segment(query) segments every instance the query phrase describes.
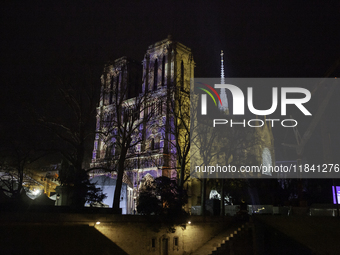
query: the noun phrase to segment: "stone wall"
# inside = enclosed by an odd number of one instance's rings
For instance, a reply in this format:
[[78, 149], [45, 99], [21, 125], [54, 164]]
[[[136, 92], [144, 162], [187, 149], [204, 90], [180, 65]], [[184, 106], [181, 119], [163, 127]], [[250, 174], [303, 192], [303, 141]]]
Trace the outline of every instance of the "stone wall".
[[230, 222], [230, 218], [210, 218], [192, 217], [190, 220], [191, 224], [186, 224], [185, 228], [181, 227], [176, 227], [175, 233], [171, 233], [168, 228], [164, 227], [158, 231], [154, 230], [152, 225], [147, 222], [124, 222], [102, 223], [96, 225], [96, 229], [100, 231], [104, 235], [115, 243], [126, 252], [129, 254], [153, 254], [158, 255], [169, 254], [189, 254], [199, 248], [226, 227], [227, 227]]
[[[53, 233], [57, 227], [59, 232], [58, 236], [68, 236], [66, 241], [76, 246], [91, 245], [99, 250], [100, 243], [96, 244], [96, 240], [93, 236], [93, 243], [89, 244], [84, 244], [85, 239], [91, 241], [91, 236], [87, 237], [88, 233], [84, 233], [85, 237], [81, 235], [69, 235], [69, 227], [90, 227], [88, 232], [100, 234], [94, 230], [96, 230], [115, 244], [118, 248], [131, 255], [146, 254], [162, 255], [169, 254], [189, 254], [201, 247], [231, 223], [231, 217], [211, 217], [191, 216], [185, 226], [177, 227], [173, 233], [167, 227], [157, 228], [158, 224], [152, 224], [147, 217], [136, 215], [114, 215], [110, 213], [85, 213], [81, 214], [61, 212], [62, 207], [55, 207], [59, 210], [55, 212], [4, 212], [0, 213], [0, 227], [20, 227], [24, 226], [30, 230], [30, 227], [51, 229]], [[40, 232], [36, 231], [37, 234], [32, 237], [35, 240], [41, 240]], [[63, 239], [57, 238], [53, 235], [54, 242], [58, 242]], [[14, 234], [12, 239], [15, 240]], [[109, 210], [101, 210], [105, 212]], [[45, 238], [48, 235], [44, 234]]]

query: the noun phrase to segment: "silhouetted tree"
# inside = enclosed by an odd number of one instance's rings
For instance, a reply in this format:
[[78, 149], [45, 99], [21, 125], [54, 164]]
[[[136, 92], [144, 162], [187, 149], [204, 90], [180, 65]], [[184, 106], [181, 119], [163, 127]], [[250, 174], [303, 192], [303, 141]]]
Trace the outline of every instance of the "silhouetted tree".
[[23, 189], [24, 183], [27, 188], [33, 183], [32, 174], [33, 163], [48, 153], [44, 150], [45, 144], [40, 137], [37, 137], [36, 134], [39, 129], [26, 119], [22, 119], [19, 115], [14, 115], [12, 120], [0, 126], [0, 189], [5, 192], [11, 194], [11, 198], [15, 199], [19, 198]]
[[[145, 152], [149, 149], [151, 141], [146, 141], [146, 127], [150, 128], [152, 125], [150, 121], [158, 110], [157, 106], [153, 102], [151, 93], [139, 94], [132, 97], [131, 88], [138, 85], [133, 83], [129, 87], [127, 83], [122, 82], [120, 86], [109, 86], [107, 89], [107, 84], [102, 84], [101, 100], [108, 100], [106, 95], [110, 95], [110, 103], [104, 102], [105, 107], [99, 114], [101, 123], [97, 133], [100, 137], [101, 141], [106, 149], [105, 154], [105, 164], [109, 165], [109, 171], [114, 171], [118, 174], [114, 193], [113, 208], [115, 213], [119, 213], [120, 196], [124, 173], [126, 170], [131, 169], [131, 165], [134, 163], [131, 159], [135, 158], [137, 154]], [[154, 119], [154, 125], [157, 125], [157, 119]]]
[[[206, 166], [219, 164], [221, 166], [235, 166], [238, 170], [241, 165], [255, 165], [259, 163], [256, 147], [261, 144], [261, 138], [255, 130], [251, 128], [240, 126], [235, 126], [231, 127], [226, 125], [218, 125], [215, 127], [212, 126], [212, 119], [206, 118], [200, 118], [195, 128], [192, 141], [195, 146], [195, 152], [196, 164], [200, 164], [202, 166]], [[219, 173], [218, 176], [220, 184], [218, 185], [221, 191], [221, 214], [224, 215], [224, 196], [227, 186], [233, 186], [234, 181], [237, 186], [241, 183], [246, 187], [246, 181], [233, 180], [236, 178], [245, 178], [245, 176], [235, 175], [224, 173]], [[205, 215], [206, 185], [207, 179], [210, 175], [205, 173], [198, 177], [202, 180], [201, 207], [201, 214]], [[220, 119], [230, 119], [230, 117], [220, 112]]]
[[163, 176], [156, 178], [152, 183], [145, 185], [143, 189], [140, 192], [138, 199], [138, 204], [137, 208], [138, 212], [144, 215], [155, 215], [159, 216], [160, 223], [163, 223], [171, 228], [176, 225], [180, 225], [186, 223], [186, 218], [188, 215], [184, 209], [184, 205], [188, 202], [188, 197], [186, 191], [179, 187], [176, 180]]
[[[74, 206], [79, 207], [84, 206], [84, 202], [91, 197], [96, 202], [104, 197], [94, 186], [89, 183], [87, 172], [88, 172], [88, 167], [85, 162], [87, 157], [86, 154], [90, 152], [88, 145], [93, 141], [96, 106], [98, 99], [98, 91], [99, 91], [97, 79], [92, 76], [93, 72], [88, 65], [82, 63], [78, 66], [76, 66], [62, 72], [63, 77], [57, 76], [50, 82], [57, 88], [57, 92], [51, 100], [51, 107], [44, 112], [34, 111], [41, 126], [50, 132], [50, 146], [56, 152], [60, 153], [65, 160], [60, 179], [62, 186], [68, 186], [72, 188], [77, 199], [72, 200]], [[50, 110], [54, 110], [53, 114]]]
[[66, 161], [62, 161], [61, 167], [59, 175], [59, 179], [61, 184], [61, 186], [74, 188], [71, 193], [70, 196], [72, 206], [78, 208], [82, 208], [85, 203], [94, 204], [102, 202], [107, 196], [102, 193], [102, 189], [95, 186], [95, 184], [90, 182], [87, 173], [84, 171], [76, 171], [75, 166], [71, 165]]

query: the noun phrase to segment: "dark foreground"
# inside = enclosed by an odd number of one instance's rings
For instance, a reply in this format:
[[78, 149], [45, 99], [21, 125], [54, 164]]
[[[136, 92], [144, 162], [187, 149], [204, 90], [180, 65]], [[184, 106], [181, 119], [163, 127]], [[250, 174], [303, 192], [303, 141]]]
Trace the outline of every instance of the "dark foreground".
[[[101, 232], [94, 224], [97, 219], [97, 213], [87, 217], [80, 215], [76, 216], [72, 214], [42, 214], [12, 213], [0, 213], [0, 254], [73, 254], [131, 254], [119, 238], [122, 234], [113, 232], [109, 239], [104, 227]], [[260, 255], [313, 254], [340, 254], [340, 220], [335, 217], [327, 217], [264, 215], [257, 215], [250, 218], [248, 224], [242, 220], [232, 219], [228, 226], [229, 229], [245, 225], [243, 229], [227, 241], [222, 242], [222, 246], [213, 252], [212, 247], [210, 254]], [[116, 220], [107, 227], [114, 227], [119, 223], [121, 227], [120, 231], [130, 229], [128, 236], [132, 236], [138, 229], [137, 225], [144, 221], [143, 216], [118, 216], [120, 221]], [[161, 250], [151, 248], [147, 251], [140, 249], [139, 254], [170, 254], [202, 254], [198, 251], [194, 252], [181, 252], [171, 248], [173, 243], [169, 243], [169, 248], [167, 253]], [[206, 219], [200, 219], [201, 226], [207, 230], [214, 222], [226, 223], [224, 218], [218, 217], [206, 217]], [[134, 236], [133, 240], [129, 240], [130, 244], [134, 243], [136, 247], [148, 245], [139, 237]], [[195, 228], [192, 223], [192, 232], [183, 232], [194, 236], [197, 235]], [[103, 215], [100, 220], [112, 221], [111, 217]]]

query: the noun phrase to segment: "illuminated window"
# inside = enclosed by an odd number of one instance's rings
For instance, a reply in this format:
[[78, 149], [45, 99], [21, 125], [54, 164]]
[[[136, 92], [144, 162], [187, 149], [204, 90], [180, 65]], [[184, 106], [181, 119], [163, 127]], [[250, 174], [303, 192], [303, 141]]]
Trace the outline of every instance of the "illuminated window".
[[154, 65], [154, 78], [153, 91], [157, 90], [158, 73], [158, 61], [156, 58]]
[[165, 56], [163, 56], [162, 65], [162, 86], [166, 85], [165, 84]]
[[124, 99], [130, 98], [132, 97], [131, 92], [131, 88], [126, 84], [125, 79], [124, 80], [126, 69], [125, 71], [125, 67], [126, 66], [122, 67], [120, 83], [120, 91], [124, 97]]
[[112, 75], [111, 77], [110, 84], [110, 91], [109, 100], [109, 104], [112, 104], [113, 90], [114, 79]]
[[151, 141], [151, 147], [150, 145], [152, 151], [153, 150], [155, 149], [155, 142], [153, 138]]

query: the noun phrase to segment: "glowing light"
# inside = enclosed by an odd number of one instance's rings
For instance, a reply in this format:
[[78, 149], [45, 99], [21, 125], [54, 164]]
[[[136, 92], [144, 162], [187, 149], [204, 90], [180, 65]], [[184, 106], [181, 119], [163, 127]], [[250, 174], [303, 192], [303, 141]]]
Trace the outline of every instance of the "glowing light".
[[101, 223], [98, 221], [97, 220], [96, 225], [99, 225]]
[[188, 221], [188, 224], [191, 224], [191, 221]]
[[221, 197], [219, 193], [215, 190], [211, 190], [210, 194], [209, 195], [209, 199], [221, 199]]
[[33, 192], [33, 195], [37, 196], [35, 195], [37, 195], [41, 192], [40, 191], [38, 188], [37, 190], [33, 190], [32, 194]]
[[340, 186], [332, 186], [333, 196], [333, 203], [336, 204], [337, 202], [338, 199], [338, 204], [340, 204]]

